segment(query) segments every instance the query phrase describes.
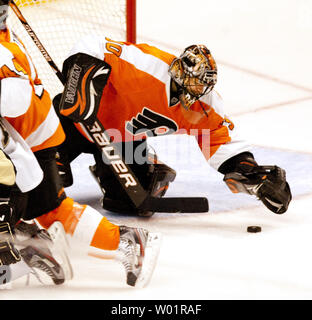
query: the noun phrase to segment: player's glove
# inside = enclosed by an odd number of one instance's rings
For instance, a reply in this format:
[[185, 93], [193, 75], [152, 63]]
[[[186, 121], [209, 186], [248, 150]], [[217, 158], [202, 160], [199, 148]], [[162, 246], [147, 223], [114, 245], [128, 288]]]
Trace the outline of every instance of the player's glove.
[[243, 192], [249, 194], [257, 196], [259, 200], [263, 202], [266, 207], [275, 213], [280, 214], [286, 212], [292, 197], [289, 185], [286, 179], [286, 175], [285, 170], [277, 166], [258, 166], [251, 153], [244, 153], [233, 160], [222, 167], [219, 171], [225, 174], [224, 180], [233, 193]]
[[11, 206], [9, 205], [8, 201], [0, 202], [0, 265], [8, 265], [13, 264], [21, 260], [20, 252], [14, 247], [14, 230], [11, 224], [12, 220], [13, 210]]

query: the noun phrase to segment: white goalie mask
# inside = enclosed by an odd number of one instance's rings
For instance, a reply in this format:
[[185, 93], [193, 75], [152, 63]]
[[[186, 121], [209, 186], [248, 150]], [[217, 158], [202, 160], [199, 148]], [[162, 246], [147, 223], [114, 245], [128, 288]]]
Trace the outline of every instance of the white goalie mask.
[[202, 96], [209, 93], [213, 88], [217, 81], [217, 67], [215, 61], [210, 52], [204, 45], [193, 45], [186, 48], [180, 57], [174, 59], [169, 68], [169, 73], [172, 78], [179, 86], [179, 98], [182, 105], [185, 109], [189, 110], [192, 104]]
[[6, 22], [8, 15], [9, 7], [9, 3], [10, 5], [11, 0], [0, 0], [0, 30], [2, 30], [6, 29]]

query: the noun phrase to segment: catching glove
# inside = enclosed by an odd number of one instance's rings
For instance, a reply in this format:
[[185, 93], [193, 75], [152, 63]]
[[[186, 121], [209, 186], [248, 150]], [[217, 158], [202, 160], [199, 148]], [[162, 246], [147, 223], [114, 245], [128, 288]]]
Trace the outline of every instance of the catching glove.
[[[225, 173], [224, 180], [225, 182], [233, 193], [237, 193], [242, 192], [257, 196], [259, 200], [261, 200], [268, 209], [277, 214], [281, 214], [287, 211], [290, 202], [292, 197], [289, 185], [286, 179], [286, 175], [285, 170], [277, 166], [259, 166], [253, 158], [252, 154], [247, 154], [248, 156], [243, 158], [241, 157], [236, 158], [235, 171]], [[232, 170], [234, 165], [230, 165]]]

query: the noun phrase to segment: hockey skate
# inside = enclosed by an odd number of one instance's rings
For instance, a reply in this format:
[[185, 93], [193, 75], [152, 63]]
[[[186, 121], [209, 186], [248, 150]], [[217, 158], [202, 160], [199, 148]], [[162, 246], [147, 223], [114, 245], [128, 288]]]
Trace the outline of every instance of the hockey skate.
[[127, 284], [131, 286], [142, 288], [146, 286], [150, 281], [152, 275], [157, 262], [161, 241], [161, 233], [151, 233], [142, 228], [132, 228], [124, 226], [120, 226], [120, 243], [118, 248], [119, 258], [125, 268], [127, 277]]
[[[47, 250], [40, 249], [30, 245], [20, 250], [20, 253], [23, 259], [26, 263], [31, 269], [37, 269], [44, 272], [51, 278], [55, 285], [64, 284], [65, 278], [64, 272], [62, 268], [55, 259], [51, 256]], [[39, 277], [38, 273], [35, 273], [39, 281], [42, 282]]]
[[[73, 275], [72, 268], [66, 253], [66, 248], [67, 244], [62, 226], [59, 222], [55, 222], [48, 230], [38, 228], [38, 226], [34, 223], [31, 224], [20, 222], [16, 228], [17, 237], [24, 239], [19, 241], [20, 253], [23, 259], [30, 268], [34, 271], [33, 273], [41, 283], [42, 281], [36, 269], [43, 272], [52, 279], [53, 283], [57, 285], [64, 283], [65, 280], [72, 279]], [[58, 261], [54, 258], [58, 257]]]

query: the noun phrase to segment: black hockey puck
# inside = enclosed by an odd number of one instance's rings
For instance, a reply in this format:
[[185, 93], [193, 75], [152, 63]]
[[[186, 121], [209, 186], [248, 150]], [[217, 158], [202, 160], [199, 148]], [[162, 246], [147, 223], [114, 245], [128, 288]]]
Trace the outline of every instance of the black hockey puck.
[[247, 228], [247, 232], [252, 233], [256, 233], [261, 232], [261, 227], [259, 226], [248, 226]]

